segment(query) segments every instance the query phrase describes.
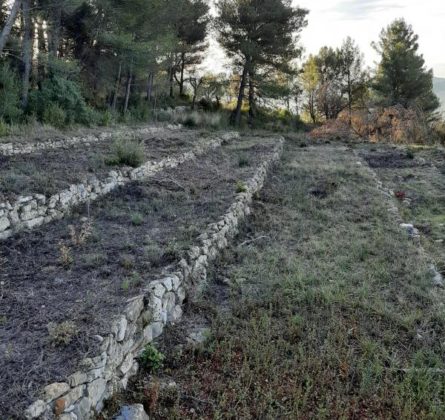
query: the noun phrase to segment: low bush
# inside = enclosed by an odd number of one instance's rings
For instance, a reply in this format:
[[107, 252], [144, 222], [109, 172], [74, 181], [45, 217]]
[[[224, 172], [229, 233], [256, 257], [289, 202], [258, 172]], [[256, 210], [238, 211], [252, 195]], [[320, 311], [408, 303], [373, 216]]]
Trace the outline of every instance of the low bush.
[[174, 121], [185, 126], [189, 128], [198, 128], [219, 129], [224, 127], [224, 122], [229, 120], [224, 114], [220, 112], [212, 113], [208, 113], [195, 111], [187, 112], [176, 113], [174, 116]]
[[247, 190], [247, 188], [243, 181], [237, 181], [236, 184], [236, 193], [240, 193], [248, 191]]
[[162, 353], [157, 350], [152, 344], [148, 344], [144, 349], [140, 357], [140, 362], [143, 367], [151, 371], [157, 371], [162, 367], [165, 357]]
[[[28, 111], [35, 114], [39, 119], [46, 123], [54, 125], [59, 128], [73, 123], [77, 123], [85, 125], [92, 125], [99, 122], [99, 113], [88, 106], [81, 92], [80, 86], [75, 82], [59, 76], [53, 76], [43, 82], [40, 90], [31, 92], [29, 100], [29, 107]], [[62, 112], [66, 115], [62, 121]]]
[[145, 160], [145, 152], [143, 144], [135, 140], [125, 139], [118, 139], [113, 143], [112, 152], [112, 156], [105, 162], [109, 165], [122, 165], [126, 166], [137, 167], [141, 165]]
[[18, 83], [14, 73], [11, 70], [8, 65], [0, 65], [0, 120], [10, 123], [16, 121], [21, 116], [22, 112], [20, 108], [20, 92]]
[[64, 128], [67, 124], [67, 117], [65, 111], [58, 105], [54, 103], [50, 103], [43, 111], [42, 118], [42, 123], [50, 125], [57, 128]]
[[60, 323], [56, 323], [52, 322], [47, 325], [48, 332], [50, 339], [51, 344], [54, 346], [61, 346], [68, 345], [78, 333], [78, 329], [75, 323], [71, 321], [67, 321]]
[[0, 137], [7, 136], [9, 133], [10, 132], [9, 127], [1, 117], [0, 120]]

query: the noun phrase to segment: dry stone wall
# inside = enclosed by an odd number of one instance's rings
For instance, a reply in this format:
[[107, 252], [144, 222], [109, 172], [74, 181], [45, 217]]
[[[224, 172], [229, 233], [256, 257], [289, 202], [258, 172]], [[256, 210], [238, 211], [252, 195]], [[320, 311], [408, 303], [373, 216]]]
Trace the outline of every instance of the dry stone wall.
[[223, 142], [235, 137], [240, 134], [228, 132], [198, 145], [191, 151], [186, 152], [177, 157], [168, 157], [159, 161], [149, 161], [137, 168], [127, 168], [112, 170], [106, 179], [101, 180], [93, 176], [83, 183], [71, 185], [69, 188], [49, 197], [39, 194], [19, 197], [14, 203], [6, 202], [0, 203], [0, 240], [8, 238], [16, 232], [25, 229], [30, 229], [63, 217], [76, 205], [95, 200], [99, 197], [107, 194], [114, 189], [131, 181], [144, 179], [153, 175], [165, 168], [173, 168], [186, 161], [194, 158], [213, 148], [219, 147]]
[[426, 261], [430, 261], [429, 270], [433, 279], [433, 284], [436, 286], [444, 287], [445, 283], [442, 274], [437, 270], [437, 266], [435, 262], [431, 260], [431, 256], [428, 255], [421, 243], [420, 238], [420, 232], [415, 228], [413, 224], [403, 222], [403, 220], [394, 199], [396, 193], [391, 189], [386, 187], [380, 179], [377, 174], [370, 166], [366, 164], [356, 151], [352, 151], [357, 159], [357, 164], [363, 167], [374, 180], [379, 191], [387, 198], [388, 210], [394, 217], [400, 228], [408, 234], [409, 238], [415, 242], [420, 253], [425, 260]]
[[161, 279], [151, 282], [143, 294], [129, 300], [123, 313], [114, 320], [108, 335], [98, 338], [101, 342], [100, 351], [97, 357], [84, 359], [80, 364], [79, 369], [63, 382], [50, 384], [42, 390], [41, 398], [33, 403], [25, 412], [25, 418], [32, 419], [88, 420], [102, 410], [104, 401], [118, 391], [127, 387], [128, 379], [138, 371], [138, 356], [145, 346], [161, 335], [165, 326], [179, 320], [182, 315], [182, 305], [187, 295], [193, 294], [197, 287], [205, 281], [209, 265], [228, 244], [231, 238], [237, 234], [239, 225], [245, 216], [249, 214], [253, 195], [261, 189], [271, 165], [279, 159], [282, 153], [284, 142], [284, 138], [279, 138], [273, 152], [260, 164], [252, 178], [245, 183], [246, 191], [237, 194], [235, 200], [223, 217], [215, 223], [210, 224], [200, 237], [200, 245], [194, 247], [190, 250], [186, 259], [181, 260], [177, 271], [166, 275]]
[[166, 130], [176, 130], [182, 127], [179, 125], [169, 125], [165, 126], [155, 126], [133, 129], [118, 129], [112, 132], [104, 132], [97, 135], [91, 134], [82, 137], [78, 136], [63, 139], [42, 141], [43, 142], [31, 142], [25, 143], [13, 142], [0, 144], [0, 155], [9, 156], [21, 154], [31, 154], [39, 151], [69, 148], [78, 145], [83, 145], [88, 146], [92, 144], [108, 140], [116, 136], [141, 135], [152, 135], [160, 133]]

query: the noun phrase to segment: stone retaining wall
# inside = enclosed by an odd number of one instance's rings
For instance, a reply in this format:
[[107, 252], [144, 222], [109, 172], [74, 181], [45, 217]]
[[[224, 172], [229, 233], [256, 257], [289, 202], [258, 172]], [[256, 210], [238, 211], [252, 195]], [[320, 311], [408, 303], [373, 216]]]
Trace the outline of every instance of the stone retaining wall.
[[21, 154], [29, 154], [46, 150], [69, 148], [76, 145], [88, 145], [108, 140], [114, 137], [119, 136], [137, 135], [137, 136], [157, 134], [166, 130], [176, 130], [182, 127], [179, 125], [168, 125], [164, 127], [155, 126], [132, 129], [127, 128], [123, 129], [118, 129], [112, 132], [101, 133], [97, 135], [91, 134], [81, 137], [77, 136], [63, 139], [42, 141], [43, 142], [34, 142], [22, 143], [18, 142], [0, 143], [0, 155], [9, 156]]
[[191, 248], [186, 259], [180, 261], [178, 271], [170, 274], [159, 280], [150, 283], [144, 294], [130, 299], [123, 313], [114, 320], [107, 336], [98, 338], [101, 342], [100, 353], [97, 357], [85, 359], [80, 363], [79, 370], [68, 377], [65, 382], [51, 384], [42, 389], [41, 398], [33, 403], [25, 412], [25, 418], [72, 420], [87, 420], [102, 410], [104, 401], [118, 391], [127, 387], [128, 379], [138, 371], [137, 358], [144, 346], [160, 335], [167, 324], [179, 320], [182, 314], [182, 305], [187, 295], [193, 294], [197, 286], [206, 280], [208, 266], [228, 244], [230, 239], [238, 233], [238, 226], [245, 216], [249, 214], [253, 195], [262, 188], [268, 171], [272, 164], [280, 158], [285, 140], [280, 137], [273, 153], [262, 162], [251, 179], [246, 182], [246, 191], [237, 194], [235, 200], [226, 213], [217, 223], [211, 223], [200, 237], [200, 245]]
[[149, 161], [137, 168], [127, 168], [112, 170], [106, 179], [100, 180], [93, 176], [83, 183], [72, 185], [68, 188], [48, 198], [40, 194], [35, 194], [24, 197], [20, 197], [13, 203], [8, 202], [0, 203], [0, 240], [5, 239], [20, 230], [33, 228], [63, 217], [67, 213], [76, 205], [94, 200], [108, 193], [119, 186], [135, 180], [140, 180], [152, 176], [164, 168], [173, 168], [186, 161], [194, 158], [213, 148], [219, 147], [223, 142], [239, 135], [238, 133], [225, 133], [220, 136], [197, 146], [191, 151], [186, 152], [175, 158], [169, 157], [159, 161]]
[[420, 253], [425, 260], [430, 262], [429, 267], [430, 272], [433, 279], [433, 284], [436, 286], [444, 287], [445, 283], [442, 274], [438, 271], [436, 262], [432, 261], [431, 256], [428, 255], [421, 243], [420, 238], [420, 232], [415, 228], [413, 224], [403, 222], [403, 220], [394, 199], [396, 193], [391, 189], [386, 187], [380, 179], [377, 174], [359, 155], [356, 150], [353, 150], [354, 156], [358, 159], [356, 163], [363, 167], [374, 180], [378, 189], [387, 199], [388, 207], [388, 211], [392, 214], [402, 230], [406, 232], [410, 238], [414, 241], [417, 246]]

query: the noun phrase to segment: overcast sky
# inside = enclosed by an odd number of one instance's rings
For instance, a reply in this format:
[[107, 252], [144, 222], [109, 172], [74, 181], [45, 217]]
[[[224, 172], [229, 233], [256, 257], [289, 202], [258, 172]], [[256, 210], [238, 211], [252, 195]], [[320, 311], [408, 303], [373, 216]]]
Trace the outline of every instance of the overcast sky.
[[[321, 46], [326, 45], [335, 47], [340, 45], [343, 39], [349, 35], [357, 42], [365, 55], [367, 65], [373, 67], [377, 57], [370, 44], [378, 39], [380, 31], [396, 18], [403, 17], [412, 25], [415, 31], [419, 36], [420, 51], [424, 56], [427, 66], [434, 69], [435, 77], [445, 77], [445, 0], [425, 0], [421, 2], [417, 0], [294, 0], [294, 4], [311, 10], [308, 17], [309, 25], [302, 32], [302, 43], [305, 48], [305, 55], [317, 52]], [[222, 70], [224, 62], [224, 55], [216, 45], [215, 41], [211, 41], [211, 50], [205, 64], [208, 69], [215, 72]]]

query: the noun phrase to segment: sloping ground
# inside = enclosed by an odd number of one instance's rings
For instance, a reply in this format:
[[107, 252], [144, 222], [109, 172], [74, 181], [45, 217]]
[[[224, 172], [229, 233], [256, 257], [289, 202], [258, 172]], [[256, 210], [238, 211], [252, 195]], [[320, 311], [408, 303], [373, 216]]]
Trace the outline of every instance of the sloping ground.
[[440, 148], [429, 147], [417, 148], [399, 148], [395, 149], [388, 146], [381, 145], [377, 147], [363, 146], [359, 148], [359, 153], [376, 173], [385, 186], [395, 192], [400, 213], [404, 222], [412, 224], [418, 229], [421, 235], [420, 239], [421, 243], [441, 273], [445, 275], [445, 159], [445, 152]]
[[129, 298], [138, 294], [169, 265], [177, 264], [185, 249], [189, 249], [204, 228], [223, 214], [245, 181], [254, 173], [256, 164], [273, 149], [274, 142], [255, 138], [228, 145], [208, 153], [197, 160], [184, 163], [179, 167], [163, 171], [145, 182], [133, 182], [88, 206], [80, 208], [69, 218], [52, 223], [36, 230], [20, 234], [3, 242], [0, 272], [1, 289], [0, 326], [0, 350], [4, 357], [0, 358], [0, 412], [5, 415], [19, 418], [25, 407], [38, 397], [38, 390], [47, 383], [64, 380], [74, 370], [78, 362], [87, 355], [94, 355], [98, 345], [97, 335], [106, 332], [112, 317], [118, 313]]
[[[123, 402], [141, 402], [153, 418], [244, 418], [443, 418], [445, 414], [444, 350], [445, 316], [442, 291], [432, 286], [428, 265], [414, 244], [399, 228], [394, 214], [388, 211], [390, 199], [381, 193], [366, 168], [359, 165], [351, 150], [339, 146], [325, 145], [303, 148], [289, 143], [281, 164], [256, 202], [248, 225], [232, 250], [216, 265], [214, 278], [198, 300], [189, 306], [184, 323], [173, 328], [158, 343], [158, 349], [167, 355], [161, 371], [141, 373], [129, 392], [110, 402], [108, 411], [100, 418], [111, 418]], [[186, 330], [202, 324], [209, 324], [208, 339], [201, 345], [191, 345], [183, 337]]]
[[[0, 156], [0, 202], [16, 199], [18, 195], [24, 196], [35, 193], [49, 196], [69, 187], [70, 185], [79, 183], [92, 176], [103, 178], [117, 166], [109, 164], [114, 158], [113, 138], [93, 144], [88, 147], [83, 144], [76, 145], [68, 149], [52, 149], [39, 151], [31, 154], [8, 156]], [[206, 137], [200, 133], [188, 131], [166, 131], [153, 135], [138, 135], [130, 134], [124, 137], [118, 137], [114, 139], [133, 139], [142, 143], [144, 152], [143, 161], [159, 160], [168, 156], [178, 155], [191, 148], [199, 142], [204, 142]]]

